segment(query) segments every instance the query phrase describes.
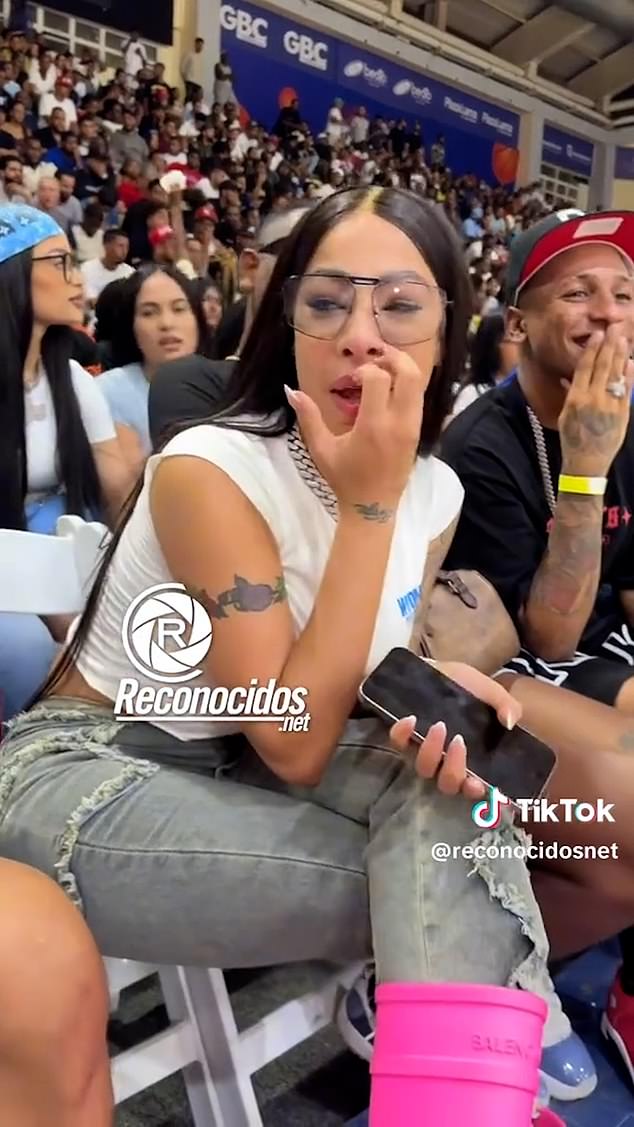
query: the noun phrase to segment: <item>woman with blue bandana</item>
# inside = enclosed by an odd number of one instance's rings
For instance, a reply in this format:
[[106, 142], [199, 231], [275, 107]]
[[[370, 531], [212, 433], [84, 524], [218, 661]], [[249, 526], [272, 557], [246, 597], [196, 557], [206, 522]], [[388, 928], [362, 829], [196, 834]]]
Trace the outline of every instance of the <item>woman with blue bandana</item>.
[[[73, 342], [72, 327], [82, 325], [84, 305], [81, 275], [75, 267], [68, 240], [56, 222], [45, 213], [25, 205], [0, 206], [0, 315], [1, 337], [0, 391], [0, 527], [53, 534], [60, 515], [71, 513], [113, 522], [132, 484], [130, 472], [120, 450], [109, 408], [91, 376], [70, 358]], [[4, 721], [20, 710], [44, 678], [56, 651], [56, 643], [44, 622], [36, 616], [0, 614], [0, 683]]]

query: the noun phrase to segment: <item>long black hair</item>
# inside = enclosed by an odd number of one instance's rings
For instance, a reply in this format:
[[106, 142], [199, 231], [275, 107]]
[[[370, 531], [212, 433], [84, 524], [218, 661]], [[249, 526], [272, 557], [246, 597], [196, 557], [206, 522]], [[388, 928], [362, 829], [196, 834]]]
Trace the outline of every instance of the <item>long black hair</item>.
[[[237, 367], [218, 409], [224, 420], [239, 414], [267, 415], [280, 420], [267, 426], [267, 434], [280, 434], [290, 430], [295, 418], [284, 393], [284, 383], [293, 389], [298, 387], [293, 346], [293, 332], [285, 320], [282, 293], [283, 283], [290, 275], [303, 275], [325, 235], [368, 200], [367, 188], [353, 188], [335, 193], [307, 213], [294, 229], [280, 252], [269, 283], [255, 317]], [[429, 453], [437, 444], [444, 420], [450, 409], [452, 389], [463, 371], [468, 324], [472, 308], [471, 288], [461, 243], [440, 207], [404, 189], [385, 188], [373, 202], [372, 211], [404, 232], [420, 252], [447, 298], [443, 341], [440, 361], [433, 371], [426, 393], [419, 449], [421, 454]]]
[[183, 292], [196, 318], [198, 333], [198, 346], [195, 352], [206, 357], [210, 357], [211, 341], [212, 335], [204, 317], [202, 302], [192, 282], [174, 266], [168, 265], [151, 264], [137, 271], [124, 280], [110, 284], [118, 287], [112, 305], [108, 307], [110, 313], [114, 315], [114, 334], [111, 342], [111, 355], [113, 367], [119, 367], [134, 363], [143, 363], [143, 356], [137, 342], [134, 327], [136, 304], [143, 285], [148, 278], [157, 273], [161, 273], [174, 280]]
[[[239, 365], [216, 415], [206, 422], [272, 435], [281, 434], [291, 429], [295, 417], [286, 400], [282, 385], [298, 386], [293, 349], [293, 333], [284, 320], [281, 287], [288, 276], [304, 272], [325, 235], [369, 198], [367, 189], [346, 189], [329, 197], [300, 220], [283, 247], [253, 323]], [[425, 410], [419, 446], [422, 455], [435, 447], [450, 406], [452, 387], [463, 368], [467, 329], [471, 311], [471, 289], [460, 242], [439, 207], [403, 189], [384, 189], [374, 203], [374, 212], [403, 231], [419, 249], [447, 300], [441, 361], [433, 372], [425, 398]], [[108, 568], [143, 485], [142, 479], [132, 494], [104, 556], [81, 619], [62, 658], [35, 698], [40, 700], [58, 684], [77, 659], [92, 622]], [[269, 416], [264, 423], [243, 422], [235, 417], [246, 412]], [[192, 423], [185, 423], [177, 429], [184, 429]]]
[[[31, 290], [32, 250], [28, 249], [0, 264], [0, 325], [2, 329], [2, 355], [0, 365], [0, 528], [21, 530], [26, 527], [25, 507], [28, 479], [26, 445], [23, 371], [33, 331], [33, 312]], [[72, 380], [70, 363], [74, 342], [72, 329], [62, 326], [48, 326], [42, 340], [40, 357], [50, 385], [57, 430], [56, 454], [60, 483], [65, 492], [67, 513], [84, 516], [87, 509], [98, 513], [103, 503], [101, 487], [91, 447], [86, 434]]]
[[494, 387], [502, 369], [502, 360], [500, 346], [505, 334], [505, 319], [502, 314], [496, 312], [483, 317], [472, 340], [470, 350], [470, 371], [465, 383], [485, 387]]

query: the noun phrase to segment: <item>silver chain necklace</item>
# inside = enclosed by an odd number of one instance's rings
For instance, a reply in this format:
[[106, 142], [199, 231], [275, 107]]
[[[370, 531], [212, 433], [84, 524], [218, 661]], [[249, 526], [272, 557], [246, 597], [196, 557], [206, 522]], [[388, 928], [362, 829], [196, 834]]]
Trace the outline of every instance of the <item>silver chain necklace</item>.
[[336, 521], [338, 514], [337, 500], [333, 491], [317, 469], [302, 438], [296, 422], [292, 429], [287, 435], [287, 441], [289, 452], [299, 474], [304, 482], [323, 505], [331, 517]]
[[527, 411], [533, 433], [538, 460], [547, 502], [551, 511], [551, 515], [554, 516], [556, 507], [556, 499], [547, 451], [544, 429], [531, 407], [527, 403]]

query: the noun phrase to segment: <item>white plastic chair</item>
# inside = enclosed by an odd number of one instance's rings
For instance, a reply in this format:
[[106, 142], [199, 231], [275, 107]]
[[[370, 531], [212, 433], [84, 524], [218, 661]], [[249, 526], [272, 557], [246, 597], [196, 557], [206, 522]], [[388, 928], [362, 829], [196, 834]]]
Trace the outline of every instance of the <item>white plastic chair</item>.
[[[182, 1071], [195, 1127], [263, 1127], [252, 1083], [253, 1074], [333, 1021], [339, 994], [350, 986], [361, 969], [361, 963], [333, 970], [319, 988], [284, 1004], [247, 1029], [239, 1032], [221, 968], [158, 966], [126, 960], [105, 958], [112, 1009], [117, 1007], [121, 990], [157, 972], [170, 1022], [168, 1029], [112, 1059], [113, 1086], [117, 1105], [178, 1071]], [[99, 558], [110, 537], [104, 525], [65, 516], [57, 522], [57, 537], [0, 529], [0, 611], [48, 615], [78, 613], [85, 602]]]

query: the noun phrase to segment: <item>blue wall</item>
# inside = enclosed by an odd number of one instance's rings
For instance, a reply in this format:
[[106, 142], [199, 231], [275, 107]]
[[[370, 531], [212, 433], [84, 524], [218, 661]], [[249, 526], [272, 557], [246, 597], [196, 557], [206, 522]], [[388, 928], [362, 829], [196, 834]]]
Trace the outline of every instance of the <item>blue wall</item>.
[[543, 137], [542, 160], [557, 167], [580, 175], [589, 178], [592, 172], [594, 153], [594, 144], [545, 123]]
[[346, 113], [363, 104], [370, 116], [379, 115], [391, 120], [421, 121], [425, 143], [429, 147], [439, 132], [445, 136], [448, 166], [457, 174], [472, 172], [489, 182], [514, 182], [519, 124], [519, 115], [327, 35], [249, 3], [237, 5], [224, 4], [221, 9], [221, 47], [229, 52], [233, 67], [235, 92], [246, 113], [271, 129], [285, 96], [292, 90], [299, 96], [301, 113], [315, 134], [324, 130], [328, 111], [335, 97], [344, 99]]

